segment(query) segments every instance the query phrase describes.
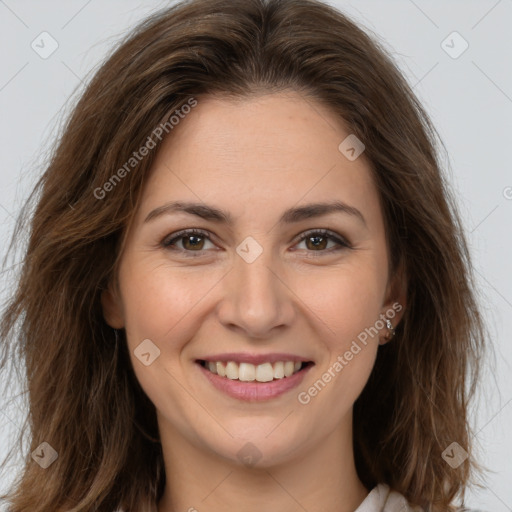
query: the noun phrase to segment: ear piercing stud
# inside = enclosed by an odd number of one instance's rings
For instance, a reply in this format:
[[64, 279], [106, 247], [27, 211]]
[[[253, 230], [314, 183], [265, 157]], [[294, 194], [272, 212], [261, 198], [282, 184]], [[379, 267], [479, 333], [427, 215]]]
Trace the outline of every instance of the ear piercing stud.
[[391, 322], [389, 319], [386, 319], [386, 326], [389, 332], [388, 333], [385, 337], [386, 341], [388, 341], [392, 339], [395, 335], [396, 331]]

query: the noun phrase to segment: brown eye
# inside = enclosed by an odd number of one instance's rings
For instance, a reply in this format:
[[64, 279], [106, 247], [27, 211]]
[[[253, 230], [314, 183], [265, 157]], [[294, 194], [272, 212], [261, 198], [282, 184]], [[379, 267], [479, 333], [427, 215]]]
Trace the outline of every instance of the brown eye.
[[202, 239], [203, 237], [196, 235], [187, 235], [180, 238], [183, 240], [183, 245], [185, 249], [189, 250], [198, 249], [203, 249], [204, 243], [204, 239]]
[[[344, 248], [350, 248], [350, 244], [341, 237], [327, 230], [317, 230], [313, 231], [310, 231], [304, 234], [299, 241], [299, 243], [305, 242], [306, 249], [311, 252], [331, 252], [331, 250], [338, 250]], [[334, 243], [334, 247], [328, 247], [329, 242]]]
[[[308, 249], [314, 250], [321, 249], [325, 249], [327, 245], [328, 239], [326, 236], [307, 236], [309, 237], [305, 238]], [[308, 243], [310, 243], [309, 247]]]
[[[168, 249], [186, 252], [200, 252], [207, 249], [204, 247], [207, 240], [211, 242], [207, 233], [199, 230], [185, 230], [172, 235], [162, 242], [162, 246]], [[181, 240], [181, 247], [178, 245]]]

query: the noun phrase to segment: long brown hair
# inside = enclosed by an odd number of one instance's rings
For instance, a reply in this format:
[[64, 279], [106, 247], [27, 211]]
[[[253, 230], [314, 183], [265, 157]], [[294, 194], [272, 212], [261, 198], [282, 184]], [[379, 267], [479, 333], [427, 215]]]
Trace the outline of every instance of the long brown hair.
[[[124, 331], [116, 332], [104, 322], [99, 295], [114, 276], [124, 234], [137, 205], [160, 140], [152, 135], [165, 117], [193, 98], [215, 93], [242, 98], [255, 94], [294, 89], [306, 98], [327, 105], [364, 144], [382, 202], [393, 272], [404, 267], [407, 278], [407, 308], [394, 340], [380, 348], [372, 375], [354, 407], [354, 448], [358, 475], [368, 488], [382, 481], [427, 510], [447, 510], [456, 496], [462, 496], [474, 473], [481, 470], [473, 455], [467, 407], [475, 391], [486, 334], [477, 306], [468, 250], [454, 201], [441, 171], [439, 149], [442, 144], [424, 109], [382, 45], [337, 10], [314, 0], [191, 0], [156, 13], [140, 24], [107, 59], [87, 86], [64, 127], [45, 170], [28, 200], [12, 242], [21, 236], [24, 221], [30, 230], [17, 288], [6, 306], [1, 322], [2, 366], [9, 360], [25, 366], [31, 448], [24, 453], [24, 468], [8, 497], [11, 512], [88, 511], [111, 512], [121, 506], [127, 511], [145, 510], [161, 496], [166, 479], [154, 407], [137, 382], [130, 362]], [[44, 471], [30, 455], [44, 441], [58, 451], [58, 458]], [[443, 459], [442, 452], [455, 440], [470, 456], [455, 469]], [[111, 179], [150, 138], [157, 146], [118, 179]]]

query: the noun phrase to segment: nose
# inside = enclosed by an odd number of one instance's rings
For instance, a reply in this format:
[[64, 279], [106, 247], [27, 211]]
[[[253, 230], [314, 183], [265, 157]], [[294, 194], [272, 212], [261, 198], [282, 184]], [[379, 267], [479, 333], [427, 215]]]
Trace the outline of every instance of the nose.
[[295, 314], [294, 301], [295, 296], [284, 274], [282, 267], [275, 262], [272, 254], [263, 251], [260, 256], [250, 263], [236, 255], [233, 267], [223, 281], [223, 295], [217, 310], [219, 321], [226, 327], [233, 330], [238, 330], [244, 337], [258, 339], [268, 338], [276, 334], [277, 330], [282, 330], [291, 325]]

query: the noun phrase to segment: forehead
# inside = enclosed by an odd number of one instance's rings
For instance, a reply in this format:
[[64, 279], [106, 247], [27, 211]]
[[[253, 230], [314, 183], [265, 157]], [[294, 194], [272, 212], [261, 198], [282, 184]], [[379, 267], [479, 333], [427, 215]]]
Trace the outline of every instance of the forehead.
[[248, 211], [261, 217], [265, 211], [279, 211], [299, 203], [339, 200], [361, 207], [379, 203], [371, 175], [370, 165], [363, 154], [352, 162], [338, 148], [350, 134], [343, 122], [325, 106], [294, 91], [238, 99], [216, 96], [199, 96], [197, 106], [178, 123], [164, 140], [155, 159], [142, 199], [141, 216], [151, 207], [176, 199], [222, 205], [236, 217]]

